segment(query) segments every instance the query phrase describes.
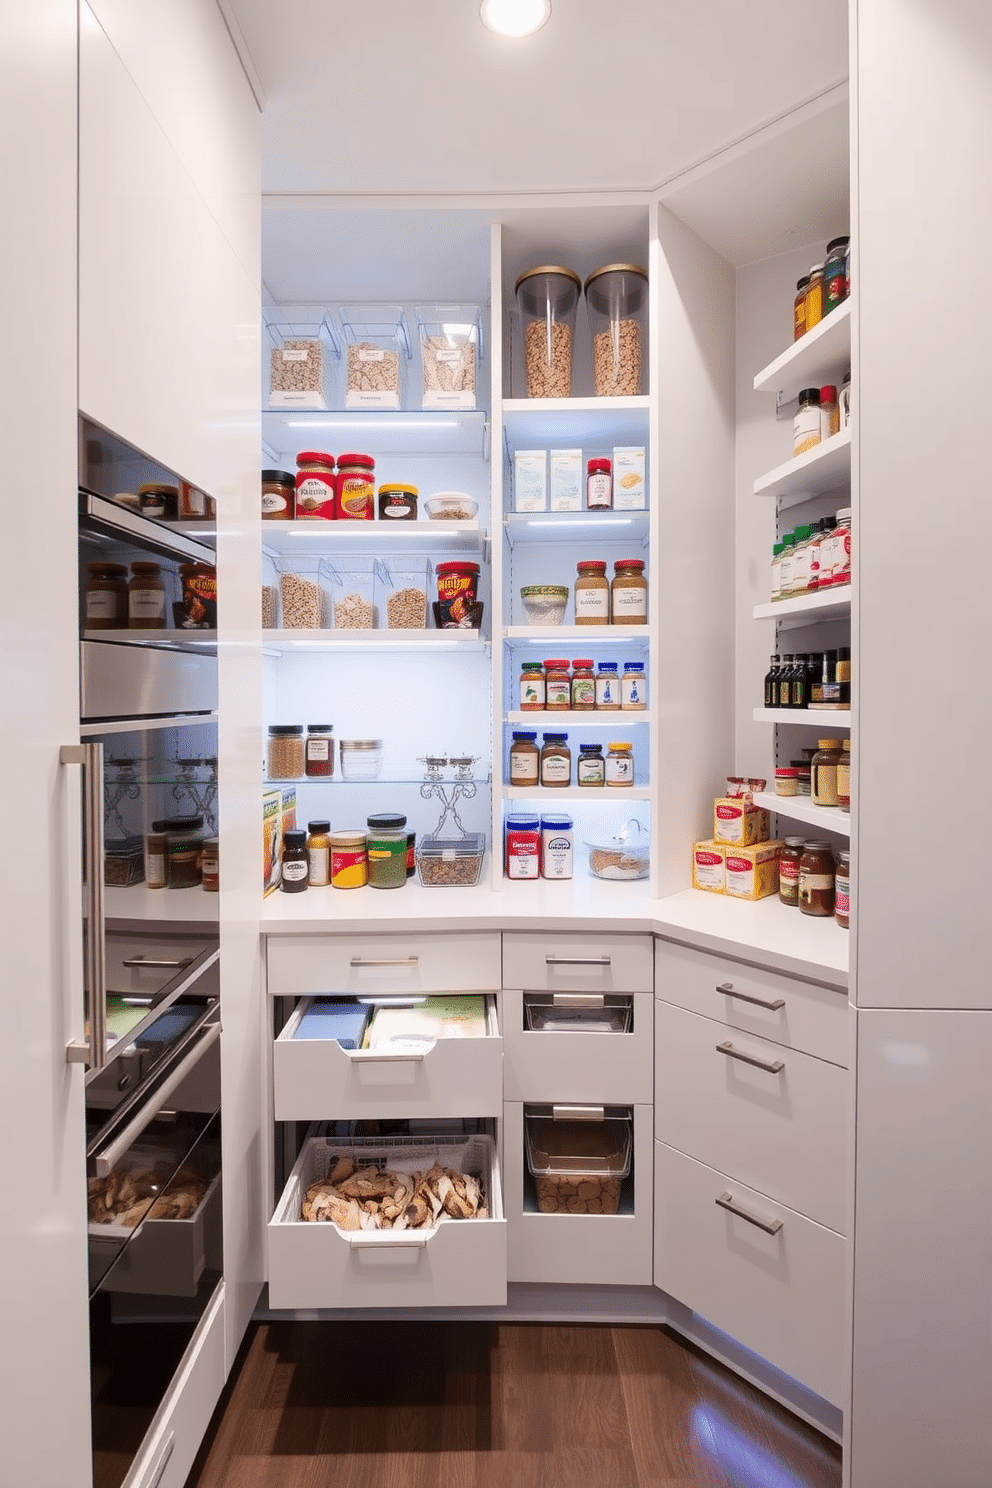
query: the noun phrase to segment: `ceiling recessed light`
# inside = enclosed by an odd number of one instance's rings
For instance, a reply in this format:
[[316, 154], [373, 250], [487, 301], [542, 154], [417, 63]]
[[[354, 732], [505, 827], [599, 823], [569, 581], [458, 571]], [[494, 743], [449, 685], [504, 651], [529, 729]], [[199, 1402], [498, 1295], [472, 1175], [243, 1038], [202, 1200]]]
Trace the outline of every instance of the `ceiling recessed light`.
[[551, 13], [551, 0], [482, 0], [480, 12], [483, 23], [497, 34], [514, 37], [522, 37], [537, 31], [545, 24]]

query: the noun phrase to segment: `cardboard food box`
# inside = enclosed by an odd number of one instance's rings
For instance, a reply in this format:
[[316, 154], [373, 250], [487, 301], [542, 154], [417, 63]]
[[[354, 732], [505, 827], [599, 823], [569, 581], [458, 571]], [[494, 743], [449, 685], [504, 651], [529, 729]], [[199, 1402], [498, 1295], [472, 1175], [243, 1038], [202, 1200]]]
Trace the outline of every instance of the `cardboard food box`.
[[281, 874], [282, 826], [282, 792], [278, 789], [264, 791], [262, 799], [263, 849], [263, 895], [267, 896], [279, 886]]
[[710, 840], [694, 843], [692, 882], [694, 888], [721, 894], [725, 893], [726, 871], [726, 855], [729, 850], [726, 844]]
[[628, 447], [613, 447], [613, 510], [642, 510], [646, 508], [645, 462], [645, 446], [632, 446]]
[[547, 510], [548, 501], [547, 482], [547, 451], [543, 450], [516, 450], [514, 456], [514, 512], [543, 512]]
[[779, 855], [784, 845], [780, 840], [763, 842], [747, 847], [736, 846], [728, 847], [725, 857], [726, 883], [725, 892], [728, 896], [754, 901], [777, 893], [779, 885]]
[[582, 451], [578, 449], [551, 449], [550, 454], [550, 508], [552, 512], [577, 511], [582, 510]]
[[745, 846], [766, 841], [770, 831], [770, 818], [767, 809], [756, 807], [750, 799], [725, 797], [716, 799], [714, 803], [714, 821], [713, 838], [719, 842]]

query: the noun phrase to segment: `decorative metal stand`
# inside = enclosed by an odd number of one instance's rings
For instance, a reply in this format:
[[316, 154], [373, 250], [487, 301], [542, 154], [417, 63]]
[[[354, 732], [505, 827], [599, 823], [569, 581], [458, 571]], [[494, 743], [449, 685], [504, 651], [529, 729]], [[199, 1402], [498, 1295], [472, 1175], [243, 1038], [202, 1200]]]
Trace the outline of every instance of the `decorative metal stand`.
[[[464, 838], [469, 836], [460, 818], [457, 808], [458, 802], [471, 800], [476, 796], [477, 786], [471, 775], [472, 768], [479, 757], [465, 756], [427, 756], [417, 758], [425, 767], [425, 780], [420, 789], [421, 798], [428, 800], [433, 797], [440, 801], [444, 808], [437, 826], [432, 834], [435, 839], [441, 839], [444, 835], [444, 827], [450, 816], [459, 835]], [[445, 781], [443, 771], [449, 766], [455, 770], [453, 782]]]

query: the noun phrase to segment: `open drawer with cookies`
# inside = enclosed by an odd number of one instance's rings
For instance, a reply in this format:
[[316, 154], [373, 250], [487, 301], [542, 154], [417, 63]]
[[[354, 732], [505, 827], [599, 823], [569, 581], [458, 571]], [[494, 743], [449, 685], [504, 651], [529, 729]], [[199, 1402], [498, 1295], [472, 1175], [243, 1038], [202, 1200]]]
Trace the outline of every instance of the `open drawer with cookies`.
[[269, 1303], [274, 1308], [363, 1308], [503, 1305], [506, 1300], [506, 1226], [496, 1148], [491, 1135], [450, 1139], [429, 1137], [361, 1138], [309, 1137], [304, 1144], [268, 1226]]
[[275, 1041], [273, 1054], [274, 1114], [277, 1120], [319, 1120], [332, 1115], [339, 1119], [478, 1116], [499, 1116], [503, 1100], [502, 1071], [503, 1049], [496, 994], [440, 994], [409, 997], [384, 995], [372, 1000], [330, 995], [302, 998]]

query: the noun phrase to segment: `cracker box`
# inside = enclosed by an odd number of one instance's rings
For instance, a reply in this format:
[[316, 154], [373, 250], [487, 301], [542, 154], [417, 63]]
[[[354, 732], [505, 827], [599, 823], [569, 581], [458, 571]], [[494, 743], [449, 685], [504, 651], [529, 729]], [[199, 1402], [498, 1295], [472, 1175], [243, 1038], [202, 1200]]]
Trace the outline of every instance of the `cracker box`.
[[727, 848], [725, 858], [726, 894], [731, 897], [755, 901], [777, 893], [779, 885], [779, 855], [784, 844], [778, 840], [757, 843], [751, 846], [731, 846]]
[[750, 799], [725, 797], [716, 799], [714, 806], [714, 823], [713, 836], [716, 841], [742, 846], [747, 846], [768, 840], [770, 828], [769, 811], [754, 805]]
[[550, 508], [552, 512], [576, 512], [582, 510], [582, 451], [578, 449], [551, 449], [550, 454]]
[[263, 791], [262, 801], [263, 849], [263, 892], [266, 896], [278, 888], [281, 876], [282, 822], [282, 793], [279, 789]]
[[514, 454], [514, 478], [513, 487], [515, 512], [543, 512], [547, 510], [547, 451], [543, 450], [517, 450]]
[[694, 888], [720, 894], [725, 893], [725, 874], [726, 855], [729, 850], [726, 844], [710, 840], [694, 843], [692, 882]]
[[613, 447], [613, 510], [642, 510], [646, 508], [645, 459], [645, 446], [633, 446], [629, 447]]

